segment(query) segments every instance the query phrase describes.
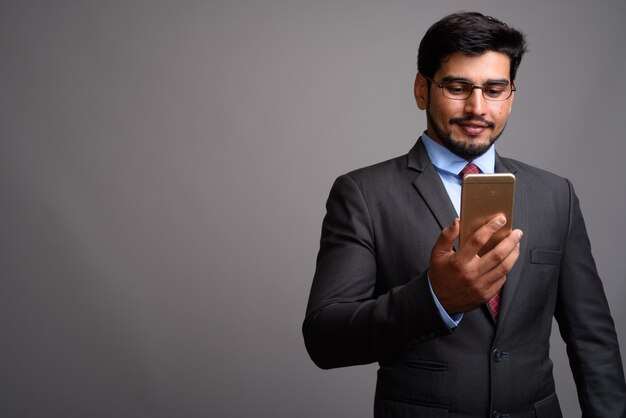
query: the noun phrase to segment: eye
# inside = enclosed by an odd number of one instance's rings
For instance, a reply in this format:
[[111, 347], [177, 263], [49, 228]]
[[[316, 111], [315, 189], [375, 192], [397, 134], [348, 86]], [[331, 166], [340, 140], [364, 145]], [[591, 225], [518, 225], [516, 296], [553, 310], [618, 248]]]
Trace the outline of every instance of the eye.
[[495, 85], [487, 85], [483, 88], [484, 94], [490, 97], [495, 98], [499, 97], [504, 94], [510, 89], [510, 85], [503, 85], [497, 84]]
[[462, 82], [449, 82], [444, 85], [445, 88], [450, 94], [455, 95], [462, 96], [467, 94], [472, 88], [471, 84]]

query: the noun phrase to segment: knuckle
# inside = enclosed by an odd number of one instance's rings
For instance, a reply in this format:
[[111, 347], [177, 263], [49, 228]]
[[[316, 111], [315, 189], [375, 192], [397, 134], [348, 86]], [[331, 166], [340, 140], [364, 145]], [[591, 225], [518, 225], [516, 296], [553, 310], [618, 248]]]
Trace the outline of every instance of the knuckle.
[[499, 251], [492, 251], [491, 255], [492, 261], [500, 265], [501, 265], [505, 262], [506, 258], [506, 256]]
[[468, 239], [468, 244], [473, 247], [482, 247], [482, 246], [484, 243], [483, 239], [481, 239], [479, 235], [475, 234]]
[[450, 264], [450, 268], [457, 274], [463, 272], [464, 268], [463, 263], [462, 265], [461, 261], [456, 258], [455, 258], [451, 260]]
[[483, 280], [481, 280], [481, 277], [477, 271], [468, 272], [464, 278], [464, 280], [469, 291], [474, 294], [479, 294], [483, 289]]
[[510, 272], [510, 268], [506, 263], [502, 263], [496, 268], [496, 272], [499, 276], [503, 276]]
[[480, 303], [484, 303], [488, 302], [492, 295], [491, 292], [488, 291], [488, 289], [485, 289], [481, 291], [479, 295], [479, 300], [482, 302]]
[[502, 264], [504, 271], [503, 275], [509, 273], [512, 269], [514, 265], [514, 260], [508, 259]]

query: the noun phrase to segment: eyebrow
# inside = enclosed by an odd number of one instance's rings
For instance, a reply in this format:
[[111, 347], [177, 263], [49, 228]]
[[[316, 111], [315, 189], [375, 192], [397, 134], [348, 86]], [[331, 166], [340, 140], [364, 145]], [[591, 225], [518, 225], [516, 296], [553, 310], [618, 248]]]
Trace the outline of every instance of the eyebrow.
[[[475, 84], [474, 82], [466, 78], [458, 76], [447, 76], [442, 79], [441, 83], [450, 82], [463, 82], [468, 83]], [[512, 84], [508, 79], [490, 79], [483, 83], [484, 84], [505, 84], [507, 85]]]

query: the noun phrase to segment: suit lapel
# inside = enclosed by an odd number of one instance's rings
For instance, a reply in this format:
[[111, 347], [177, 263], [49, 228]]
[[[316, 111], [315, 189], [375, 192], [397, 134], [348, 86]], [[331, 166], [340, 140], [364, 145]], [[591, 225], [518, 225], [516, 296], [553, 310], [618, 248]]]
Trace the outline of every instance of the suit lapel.
[[[507, 275], [507, 279], [502, 291], [502, 298], [499, 316], [497, 323], [497, 329], [501, 328], [503, 323], [505, 323], [507, 314], [511, 306], [514, 302], [514, 296], [521, 277], [522, 266], [525, 264], [526, 252], [526, 242], [523, 238], [520, 244], [520, 255], [515, 265], [509, 274]], [[520, 229], [525, 232], [528, 225], [528, 210], [526, 204], [526, 189], [527, 185], [516, 177], [516, 185], [514, 201], [513, 218], [513, 229]], [[496, 171], [501, 173], [508, 172], [515, 174], [517, 173], [517, 168], [506, 164], [500, 157], [496, 155]]]
[[408, 167], [414, 170], [418, 173], [413, 182], [415, 188], [428, 207], [442, 229], [450, 225], [457, 216], [456, 211], [448, 196], [447, 192], [440, 177], [429, 158], [421, 140], [420, 139], [408, 154]]
[[[430, 209], [441, 229], [450, 225], [457, 216], [456, 212], [440, 177], [429, 158], [421, 140], [420, 139], [408, 154], [408, 167], [418, 172], [413, 184], [419, 194]], [[520, 279], [522, 267], [525, 263], [526, 243], [522, 238], [519, 258], [512, 270], [507, 276], [507, 280], [503, 288], [499, 319], [496, 325], [498, 330], [505, 322], [507, 314], [514, 300], [514, 295]], [[526, 205], [526, 184], [517, 181], [514, 201], [513, 220], [513, 228], [526, 231], [528, 223], [528, 211]], [[495, 172], [516, 174], [517, 168], [503, 161], [497, 154], [496, 156]], [[483, 307], [493, 322], [495, 322], [486, 303]]]

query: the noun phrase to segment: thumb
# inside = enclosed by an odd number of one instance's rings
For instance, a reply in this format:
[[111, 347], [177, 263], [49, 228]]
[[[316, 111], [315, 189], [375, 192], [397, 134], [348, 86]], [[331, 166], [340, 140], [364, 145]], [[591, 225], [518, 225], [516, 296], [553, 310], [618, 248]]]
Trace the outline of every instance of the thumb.
[[459, 218], [455, 218], [452, 224], [442, 230], [442, 231], [433, 247], [433, 255], [451, 252], [455, 241], [458, 237], [460, 232], [460, 223]]

